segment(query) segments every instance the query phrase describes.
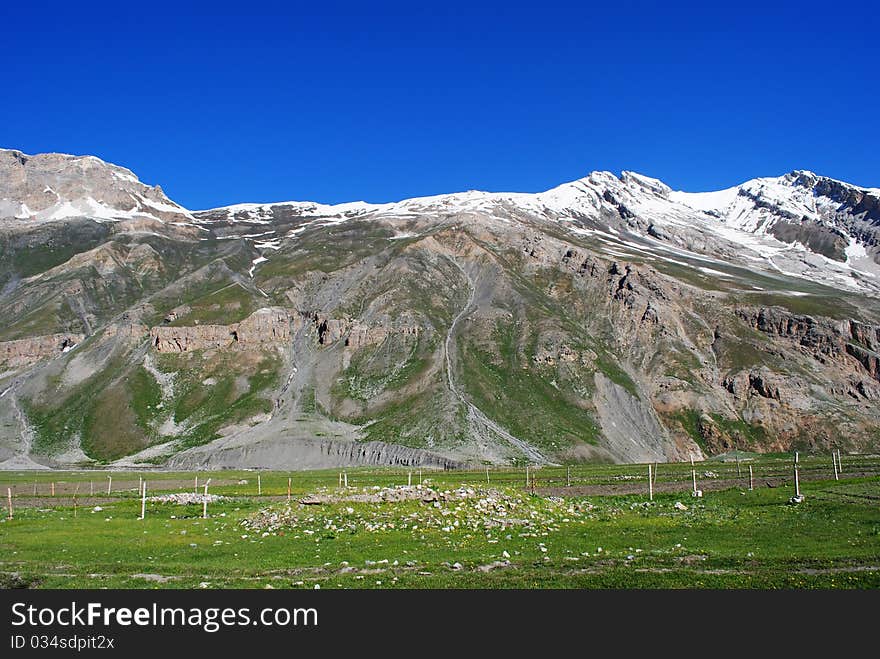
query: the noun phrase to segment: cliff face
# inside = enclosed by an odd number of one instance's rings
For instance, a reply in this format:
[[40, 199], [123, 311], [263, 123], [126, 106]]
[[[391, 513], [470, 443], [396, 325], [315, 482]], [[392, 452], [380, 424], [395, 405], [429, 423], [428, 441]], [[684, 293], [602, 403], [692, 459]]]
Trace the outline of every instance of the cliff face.
[[[150, 328], [150, 342], [157, 352], [176, 353], [204, 350], [251, 350], [273, 345], [282, 347], [290, 340], [291, 334], [309, 322], [313, 326], [317, 343], [323, 347], [342, 341], [346, 347], [355, 350], [365, 346], [381, 343], [391, 334], [417, 336], [422, 329], [416, 325], [371, 325], [356, 320], [331, 318], [318, 314], [296, 314], [282, 308], [267, 308], [258, 310], [241, 322], [227, 325], [157, 326]], [[170, 314], [167, 318], [173, 321], [176, 314]]]
[[0, 342], [0, 365], [13, 369], [18, 369], [32, 365], [44, 359], [58, 356], [65, 353], [84, 340], [85, 336], [81, 334], [68, 334], [62, 333], [4, 342]]
[[345, 346], [353, 350], [371, 345], [380, 344], [393, 334], [413, 337], [417, 338], [423, 329], [417, 325], [398, 324], [390, 326], [386, 325], [371, 325], [363, 324], [358, 322], [353, 325], [345, 340]]
[[178, 353], [205, 350], [230, 350], [241, 351], [256, 350], [270, 346], [283, 346], [290, 338], [292, 317], [285, 309], [275, 308], [266, 308], [258, 310], [241, 322], [228, 325], [201, 325], [174, 327], [157, 326], [150, 329], [150, 343], [157, 352]]
[[880, 370], [877, 365], [880, 358], [877, 352], [880, 341], [880, 326], [867, 324], [851, 320], [834, 322], [826, 320], [818, 320], [810, 316], [795, 315], [780, 309], [769, 309], [763, 308], [756, 310], [739, 310], [738, 315], [746, 321], [751, 327], [768, 334], [781, 337], [793, 342], [808, 354], [820, 362], [825, 363], [830, 360], [851, 369], [853, 365], [846, 357], [851, 357], [864, 369], [864, 373], [876, 380], [880, 381]]
[[316, 332], [318, 345], [328, 346], [343, 340], [345, 347], [355, 350], [359, 348], [383, 342], [388, 336], [396, 334], [401, 335], [417, 336], [423, 330], [419, 325], [408, 322], [408, 318], [393, 319], [385, 318], [379, 322], [372, 323], [361, 319], [343, 318], [333, 318], [318, 312], [304, 315], [312, 321]]

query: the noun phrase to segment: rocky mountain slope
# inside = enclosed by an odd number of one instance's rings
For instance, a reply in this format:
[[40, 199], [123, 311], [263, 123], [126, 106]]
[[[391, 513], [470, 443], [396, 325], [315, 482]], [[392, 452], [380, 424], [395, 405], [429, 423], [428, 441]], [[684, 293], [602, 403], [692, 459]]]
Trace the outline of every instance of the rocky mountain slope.
[[0, 150], [0, 467], [96, 463], [164, 465], [174, 467], [314, 467], [365, 464], [448, 466], [470, 464], [677, 460], [736, 448], [769, 452], [799, 447], [878, 448], [880, 434], [880, 193], [801, 171], [712, 193], [676, 193], [657, 180], [626, 171], [618, 177], [603, 171], [538, 194], [466, 192], [385, 204], [285, 202], [188, 211], [125, 170], [94, 158]]

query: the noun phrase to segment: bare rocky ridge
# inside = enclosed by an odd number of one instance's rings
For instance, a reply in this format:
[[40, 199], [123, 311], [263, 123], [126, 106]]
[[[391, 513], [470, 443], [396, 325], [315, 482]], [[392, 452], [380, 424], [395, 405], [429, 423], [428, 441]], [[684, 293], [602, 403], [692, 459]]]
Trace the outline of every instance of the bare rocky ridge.
[[0, 149], [0, 181], [4, 181], [0, 194], [0, 219], [36, 222], [83, 216], [105, 219], [149, 219], [174, 222], [192, 219], [189, 212], [167, 198], [159, 186], [143, 185], [130, 170], [106, 163], [92, 156], [75, 156], [53, 153], [30, 156], [19, 151]]
[[93, 158], [0, 151], [0, 463], [6, 466], [105, 463], [130, 466], [145, 462], [177, 468], [275, 467], [294, 468], [379, 464], [440, 468], [484, 464], [678, 460], [730, 450], [781, 451], [797, 447], [875, 449], [880, 438], [880, 275], [877, 238], [878, 193], [801, 171], [707, 195], [674, 192], [659, 181], [633, 173], [600, 173], [536, 194], [467, 192], [386, 204], [286, 202], [187, 212], [125, 170]]
[[750, 326], [763, 332], [787, 338], [794, 342], [808, 354], [824, 364], [828, 359], [846, 363], [846, 356], [855, 359], [869, 376], [880, 382], [880, 371], [877, 366], [880, 362], [880, 326], [870, 325], [851, 320], [833, 322], [818, 320], [808, 316], [796, 316], [779, 309], [762, 309], [755, 310], [740, 310], [739, 314]]

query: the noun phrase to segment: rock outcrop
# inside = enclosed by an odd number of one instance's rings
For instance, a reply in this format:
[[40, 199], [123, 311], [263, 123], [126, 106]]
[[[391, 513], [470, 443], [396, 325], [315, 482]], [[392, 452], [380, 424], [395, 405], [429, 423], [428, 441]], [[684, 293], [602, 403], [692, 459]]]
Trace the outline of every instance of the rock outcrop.
[[880, 326], [870, 325], [853, 320], [837, 321], [818, 319], [805, 315], [796, 315], [780, 308], [760, 308], [758, 309], [737, 309], [737, 315], [751, 327], [765, 333], [788, 339], [820, 362], [845, 362], [847, 357], [854, 359], [873, 379], [880, 381], [880, 355], [875, 351], [880, 343]]
[[846, 344], [846, 353], [858, 361], [871, 377], [880, 382], [880, 355], [855, 344]]
[[56, 356], [71, 349], [86, 338], [81, 334], [75, 334], [62, 333], [4, 342], [0, 342], [0, 363], [8, 368], [17, 369], [29, 366], [48, 357]]
[[312, 317], [317, 333], [318, 341], [319, 345], [329, 345], [334, 343], [341, 339], [348, 330], [351, 322], [348, 318], [332, 318], [316, 313]]
[[389, 335], [395, 334], [418, 337], [422, 330], [418, 325], [369, 325], [358, 322], [354, 322], [348, 335], [345, 339], [345, 346], [353, 350], [366, 346], [380, 343], [386, 339]]
[[55, 220], [67, 217], [88, 217], [129, 220], [144, 218], [175, 222], [192, 220], [190, 212], [167, 198], [159, 186], [149, 186], [140, 182], [130, 170], [103, 161], [93, 156], [77, 156], [55, 153], [28, 155], [19, 151], [0, 149], [0, 179], [4, 184], [0, 192], [0, 217], [34, 222]]
[[392, 334], [417, 336], [422, 332], [422, 328], [417, 324], [405, 318], [392, 320], [384, 317], [380, 322], [370, 323], [362, 320], [345, 317], [339, 318], [333, 318], [317, 312], [302, 314], [313, 324], [317, 337], [318, 344], [324, 346], [332, 345], [340, 341], [344, 341], [344, 346], [353, 350], [366, 346], [380, 343]]
[[134, 342], [143, 340], [144, 335], [148, 332], [149, 328], [145, 325], [139, 323], [128, 321], [120, 321], [122, 322], [109, 324], [103, 331], [104, 336], [111, 337], [117, 337], [127, 342]]
[[875, 326], [862, 323], [854, 320], [848, 321], [849, 333], [853, 341], [860, 343], [869, 349], [875, 352], [880, 351], [880, 326]]
[[202, 325], [175, 327], [171, 326], [158, 326], [150, 329], [150, 342], [157, 352], [186, 352], [215, 349], [228, 350], [249, 350], [272, 346], [281, 346], [290, 339], [291, 325], [291, 316], [284, 308], [264, 308], [256, 311], [247, 318], [239, 323], [227, 325]]
[[741, 371], [734, 376], [724, 379], [723, 386], [738, 399], [745, 399], [752, 395], [757, 395], [769, 399], [782, 400], [780, 392], [785, 389], [785, 384], [781, 383], [768, 369]]
[[572, 349], [569, 345], [548, 339], [545, 344], [537, 348], [531, 358], [535, 364], [554, 366], [560, 363], [576, 363], [583, 367], [589, 366], [595, 362], [597, 357], [596, 353], [590, 350], [579, 351]]

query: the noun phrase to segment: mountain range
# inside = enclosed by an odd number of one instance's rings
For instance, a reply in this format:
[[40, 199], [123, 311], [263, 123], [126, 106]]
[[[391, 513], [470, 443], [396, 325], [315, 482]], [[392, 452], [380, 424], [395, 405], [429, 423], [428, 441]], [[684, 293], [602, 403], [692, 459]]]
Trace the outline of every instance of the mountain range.
[[0, 468], [156, 465], [171, 468], [268, 467], [290, 469], [364, 464], [438, 467], [586, 461], [632, 462], [680, 460], [737, 450], [766, 452], [800, 449], [877, 450], [880, 433], [880, 189], [859, 187], [806, 171], [752, 180], [724, 191], [687, 193], [635, 172], [597, 172], [541, 193], [462, 192], [382, 204], [246, 203], [207, 210], [187, 210], [125, 168], [88, 156], [0, 151]]

